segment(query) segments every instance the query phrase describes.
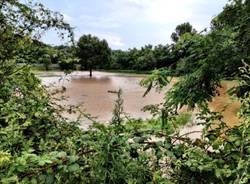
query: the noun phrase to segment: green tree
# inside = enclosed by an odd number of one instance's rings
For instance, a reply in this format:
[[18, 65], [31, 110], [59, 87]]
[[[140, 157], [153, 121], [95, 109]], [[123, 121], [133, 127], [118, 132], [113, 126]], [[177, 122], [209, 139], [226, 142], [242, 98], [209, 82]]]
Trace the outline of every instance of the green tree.
[[79, 40], [77, 44], [77, 56], [79, 57], [81, 65], [87, 67], [89, 70], [89, 76], [92, 77], [92, 71], [95, 66], [100, 66], [110, 62], [111, 54], [111, 49], [110, 49], [106, 40], [101, 40], [97, 37], [90, 35], [83, 35]]
[[250, 46], [249, 48], [250, 42], [250, 23], [249, 19], [250, 9], [250, 1], [248, 0], [233, 0], [225, 6], [223, 11], [216, 17], [212, 20], [212, 30], [218, 30], [223, 31], [227, 30], [231, 32], [232, 32], [234, 38], [233, 39], [235, 42], [236, 47], [237, 45], [237, 51], [238, 53], [245, 62], [250, 63]]
[[131, 67], [129, 63], [129, 56], [127, 51], [118, 50], [114, 50], [113, 52], [112, 50], [112, 53], [110, 65], [109, 67], [112, 69], [132, 69], [129, 67]]
[[42, 55], [39, 59], [40, 63], [43, 63], [44, 66], [46, 71], [50, 70], [49, 69], [49, 66], [52, 64], [51, 57], [49, 54], [46, 54]]
[[141, 56], [136, 59], [136, 63], [134, 65], [134, 69], [139, 71], [142, 70], [151, 70], [155, 69], [156, 65], [156, 60], [154, 56], [153, 51], [146, 53], [141, 55]]
[[53, 58], [54, 63], [58, 64], [61, 70], [68, 71], [77, 69], [76, 68], [76, 64], [78, 63], [78, 59], [76, 55], [76, 50], [74, 46], [70, 46], [60, 45], [61, 46], [56, 46], [52, 48], [56, 51], [56, 57]]
[[175, 32], [172, 33], [171, 37], [174, 42], [177, 42], [182, 35], [186, 33], [192, 33], [192, 34], [196, 33], [196, 31], [193, 27], [189, 22], [185, 22], [187, 23], [183, 23], [179, 25], [176, 27]]

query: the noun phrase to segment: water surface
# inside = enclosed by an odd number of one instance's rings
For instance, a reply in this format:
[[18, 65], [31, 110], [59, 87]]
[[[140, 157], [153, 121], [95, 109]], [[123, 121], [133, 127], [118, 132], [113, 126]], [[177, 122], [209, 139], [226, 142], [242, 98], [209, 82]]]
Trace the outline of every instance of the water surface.
[[[113, 73], [101, 72], [93, 72], [93, 76], [91, 79], [88, 75], [88, 72], [81, 72], [77, 71], [79, 72], [74, 72], [66, 76], [63, 72], [43, 73], [39, 75], [42, 80], [43, 84], [47, 85], [54, 84], [58, 87], [62, 86], [66, 87], [65, 95], [69, 97], [67, 102], [61, 102], [69, 104], [76, 105], [83, 103], [82, 109], [84, 109], [93, 116], [96, 116], [98, 120], [105, 122], [109, 121], [112, 117], [112, 110], [114, 106], [114, 102], [117, 97], [116, 95], [108, 92], [109, 91], [116, 91], [122, 88], [122, 96], [124, 100], [124, 111], [134, 118], [142, 118], [144, 119], [152, 117], [148, 112], [143, 112], [141, 109], [145, 106], [151, 104], [155, 104], [159, 103], [163, 101], [164, 93], [159, 93], [153, 90], [144, 98], [143, 95], [146, 89], [139, 85], [140, 82], [146, 75], [128, 74]], [[86, 126], [89, 125], [85, 121]]]

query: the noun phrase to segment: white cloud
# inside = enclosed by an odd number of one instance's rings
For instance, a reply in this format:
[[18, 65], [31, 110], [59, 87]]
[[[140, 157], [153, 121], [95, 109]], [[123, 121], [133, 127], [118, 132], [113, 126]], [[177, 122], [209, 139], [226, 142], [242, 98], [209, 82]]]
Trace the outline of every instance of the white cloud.
[[181, 1], [165, 0], [156, 0], [152, 1], [148, 0], [147, 1], [145, 9], [145, 13], [149, 20], [153, 22], [164, 24], [164, 23], [175, 22], [191, 19], [195, 8], [193, 5], [195, 5], [194, 3], [198, 1], [196, 0], [187, 0], [180, 2]]
[[206, 2], [203, 0], [181, 0], [183, 1], [177, 0], [113, 0], [116, 4], [117, 5], [116, 9], [122, 13], [117, 13], [119, 18], [119, 15], [127, 16], [129, 17], [133, 16], [135, 22], [136, 21], [149, 22], [161, 24], [172, 23], [188, 20], [195, 18], [196, 14], [195, 13], [198, 6], [200, 4]]
[[72, 17], [65, 13], [62, 13], [63, 16], [65, 21], [68, 23], [72, 23], [73, 19]]
[[115, 48], [119, 47], [123, 47], [125, 44], [122, 39], [122, 38], [118, 36], [111, 33], [93, 33], [93, 35], [97, 36], [102, 39], [104, 39], [108, 42], [111, 47], [115, 47]]
[[88, 26], [94, 28], [102, 28], [107, 29], [120, 27], [121, 25], [118, 21], [111, 17], [97, 17], [86, 15], [82, 15], [81, 14], [80, 19], [85, 26]]
[[77, 30], [76, 32], [75, 30], [75, 40], [78, 41], [81, 36], [85, 34], [90, 34], [94, 36], [96, 36], [101, 39], [105, 39], [108, 43], [111, 48], [116, 48], [114, 49], [120, 48], [124, 48], [125, 44], [122, 38], [122, 37], [115, 33], [109, 32], [88, 31], [84, 30], [86, 31]]

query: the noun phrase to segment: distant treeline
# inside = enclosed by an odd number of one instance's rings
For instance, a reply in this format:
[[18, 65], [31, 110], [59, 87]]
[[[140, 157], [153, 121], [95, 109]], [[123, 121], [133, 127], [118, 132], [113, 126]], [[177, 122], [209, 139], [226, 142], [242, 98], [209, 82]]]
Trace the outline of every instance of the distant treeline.
[[[153, 46], [151, 45], [146, 45], [140, 48], [141, 49], [136, 48], [125, 50], [111, 50], [106, 41], [91, 35], [83, 35], [74, 46], [52, 46], [36, 41], [28, 48], [24, 48], [22, 52], [18, 54], [18, 61], [21, 63], [28, 60], [31, 64], [43, 64], [45, 70], [49, 70], [51, 64], [57, 64], [63, 70], [74, 70], [78, 69], [85, 70], [90, 70], [90, 75], [92, 75], [92, 69], [117, 70], [152, 71], [151, 70], [162, 68], [168, 68], [171, 75], [176, 76], [184, 75], [195, 71], [201, 63], [209, 44], [213, 45], [214, 40], [210, 40], [209, 36], [218, 29], [218, 25], [212, 24], [210, 31], [205, 30], [199, 33], [195, 30], [191, 24], [187, 22], [177, 26], [171, 36], [173, 43], [169, 44]], [[223, 57], [230, 63], [223, 70], [225, 77], [232, 77], [242, 63], [240, 62], [235, 49], [236, 45], [231, 42], [228, 42], [229, 46], [225, 51]], [[232, 34], [229, 32], [224, 32], [220, 39], [226, 39], [230, 41]]]

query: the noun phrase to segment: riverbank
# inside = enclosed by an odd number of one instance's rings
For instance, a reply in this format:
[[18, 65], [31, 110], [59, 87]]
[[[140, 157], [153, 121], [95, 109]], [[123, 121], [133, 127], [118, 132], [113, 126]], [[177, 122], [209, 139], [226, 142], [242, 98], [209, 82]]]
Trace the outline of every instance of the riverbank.
[[[40, 70], [34, 69], [32, 67], [32, 70], [37, 76], [42, 77], [58, 77], [70, 74], [71, 76], [73, 75], [77, 75], [80, 73], [84, 73], [84, 76], [89, 76], [89, 75], [88, 71], [76, 70], [71, 71], [53, 70], [47, 70], [49, 71], [44, 70]], [[92, 78], [93, 77], [94, 78], [96, 73], [98, 77], [98, 73], [103, 73], [109, 75], [126, 76], [132, 76], [145, 77], [149, 75], [151, 73], [149, 72], [138, 72], [130, 70], [95, 70], [94, 69]]]
[[[55, 72], [61, 71], [63, 72], [58, 64], [50, 64], [48, 67], [49, 70], [46, 70], [45, 66], [42, 64], [34, 64], [30, 65], [32, 70], [36, 72], [50, 72], [57, 71]], [[132, 74], [150, 74], [153, 72], [151, 71], [144, 71], [132, 70], [128, 70], [112, 69], [95, 69], [95, 71], [103, 72], [114, 73]], [[76, 66], [77, 69], [76, 70], [72, 70], [72, 72], [77, 71], [75, 72], [80, 71], [89, 71], [87, 70], [80, 70], [80, 66]]]
[[109, 70], [103, 69], [99, 69], [95, 71], [105, 72], [112, 73], [114, 73], [130, 74], [146, 74], [144, 75], [150, 74], [153, 72], [151, 71], [144, 71], [130, 70], [111, 70], [113, 69]]

